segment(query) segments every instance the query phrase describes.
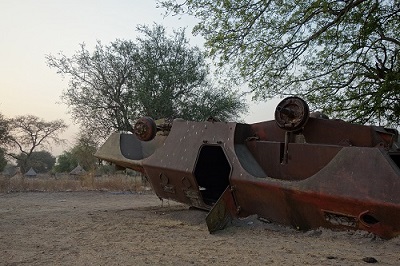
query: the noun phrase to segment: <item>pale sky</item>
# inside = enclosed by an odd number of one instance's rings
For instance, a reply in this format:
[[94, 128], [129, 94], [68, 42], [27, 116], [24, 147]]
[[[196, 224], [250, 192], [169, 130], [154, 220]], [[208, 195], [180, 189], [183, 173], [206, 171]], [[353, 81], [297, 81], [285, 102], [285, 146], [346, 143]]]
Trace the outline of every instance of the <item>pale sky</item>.
[[[66, 105], [60, 103], [61, 92], [67, 88], [68, 80], [64, 80], [54, 69], [50, 69], [46, 64], [45, 55], [51, 54], [56, 55], [61, 51], [70, 58], [79, 48], [79, 43], [86, 43], [88, 50], [92, 51], [97, 39], [105, 45], [116, 39], [135, 39], [135, 29], [137, 25], [142, 24], [150, 25], [154, 22], [164, 25], [169, 31], [181, 27], [187, 27], [187, 36], [193, 45], [201, 46], [203, 42], [202, 37], [191, 35], [191, 30], [195, 24], [196, 20], [192, 18], [163, 17], [164, 10], [156, 8], [156, 1], [150, 0], [0, 0], [0, 90], [1, 94], [0, 103], [0, 113], [9, 118], [19, 115], [31, 114], [47, 120], [63, 119], [69, 126], [68, 130], [60, 136], [68, 140], [68, 145], [63, 147], [54, 147], [51, 151], [54, 155], [58, 155], [71, 146], [78, 131], [78, 126], [73, 124]], [[271, 101], [267, 103], [252, 104], [249, 112], [243, 119], [249, 123], [273, 119], [273, 112], [278, 101]]]

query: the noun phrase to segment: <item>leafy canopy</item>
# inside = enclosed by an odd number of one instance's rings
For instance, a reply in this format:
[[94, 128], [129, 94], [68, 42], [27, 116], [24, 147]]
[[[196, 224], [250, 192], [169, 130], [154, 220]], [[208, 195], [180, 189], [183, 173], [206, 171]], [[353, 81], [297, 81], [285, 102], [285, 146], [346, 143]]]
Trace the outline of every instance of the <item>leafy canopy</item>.
[[4, 147], [8, 142], [10, 139], [9, 124], [9, 120], [6, 118], [0, 113], [0, 147]]
[[57, 163], [53, 169], [56, 172], [69, 172], [73, 170], [78, 164], [82, 167], [87, 171], [94, 170], [97, 166], [98, 159], [94, 155], [98, 148], [98, 144], [95, 140], [94, 135], [87, 132], [80, 132], [80, 133], [75, 140], [75, 144], [72, 148], [68, 150], [63, 152], [57, 159]]
[[265, 99], [278, 96], [297, 94], [307, 98], [313, 108], [320, 108], [324, 111], [335, 116], [362, 123], [373, 122], [398, 125], [400, 121], [400, 2], [396, 0], [295, 0], [291, 1], [277, 0], [190, 0], [183, 1], [167, 0], [159, 1], [159, 5], [175, 15], [185, 13], [197, 17], [200, 21], [193, 31], [205, 37], [209, 54], [219, 61], [220, 66], [227, 66], [235, 68], [242, 78], [248, 82], [257, 99]]
[[73, 155], [71, 151], [64, 151], [62, 154], [57, 157], [57, 161], [53, 168], [54, 172], [61, 173], [69, 172], [73, 170], [78, 164], [77, 158], [74, 156]]
[[71, 149], [71, 153], [78, 163], [86, 170], [92, 170], [96, 168], [98, 160], [94, 155], [97, 150], [98, 146], [97, 142], [94, 139], [91, 135], [82, 133], [77, 137], [75, 144], [75, 146]]
[[22, 168], [25, 169], [25, 172], [31, 168], [33, 168], [35, 172], [40, 173], [45, 173], [50, 171], [53, 167], [56, 161], [56, 159], [50, 152], [46, 151], [35, 151], [31, 153], [31, 155], [27, 159], [27, 154], [23, 153], [18, 154], [17, 166]]
[[2, 148], [0, 148], [0, 172], [2, 172], [5, 168], [8, 162], [7, 161], [7, 160], [5, 156], [6, 154], [5, 155], [5, 150]]
[[63, 93], [62, 98], [71, 109], [72, 116], [83, 126], [84, 130], [105, 137], [111, 132], [116, 130], [131, 131], [131, 122], [142, 116], [150, 116], [155, 119], [164, 118], [205, 119], [211, 115], [216, 116], [224, 120], [236, 118], [246, 110], [246, 106], [238, 93], [230, 88], [213, 85], [208, 78], [209, 71], [203, 54], [198, 47], [190, 47], [183, 28], [174, 32], [172, 36], [167, 35], [165, 27], [158, 25], [152, 27], [140, 26], [137, 29], [140, 35], [135, 41], [125, 40], [117, 40], [108, 45], [97, 44], [93, 52], [88, 51], [85, 45], [81, 44], [81, 48], [73, 57], [68, 57], [62, 54], [58, 57], [47, 55], [47, 62], [49, 66], [56, 69], [58, 73], [69, 78], [69, 88]]

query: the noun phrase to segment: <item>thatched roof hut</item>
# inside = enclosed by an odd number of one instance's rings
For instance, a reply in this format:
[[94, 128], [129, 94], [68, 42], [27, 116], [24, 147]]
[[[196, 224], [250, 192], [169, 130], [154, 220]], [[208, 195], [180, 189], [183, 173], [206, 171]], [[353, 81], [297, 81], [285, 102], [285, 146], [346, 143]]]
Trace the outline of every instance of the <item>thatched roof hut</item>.
[[35, 177], [37, 174], [33, 168], [32, 167], [23, 175], [30, 177]]
[[70, 173], [70, 175], [82, 175], [86, 173], [86, 172], [78, 163], [77, 167], [74, 168]]

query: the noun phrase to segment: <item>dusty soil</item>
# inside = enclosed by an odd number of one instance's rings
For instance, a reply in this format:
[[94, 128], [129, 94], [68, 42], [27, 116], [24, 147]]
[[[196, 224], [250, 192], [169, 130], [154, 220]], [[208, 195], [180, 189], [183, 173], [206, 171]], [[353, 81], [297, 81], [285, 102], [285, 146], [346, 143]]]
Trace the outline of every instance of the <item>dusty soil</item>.
[[164, 201], [162, 206], [160, 200], [154, 194], [135, 194], [103, 192], [65, 192], [61, 193], [22, 193], [0, 194], [0, 265], [194, 265], [302, 265], [365, 265], [375, 259], [379, 265], [400, 265], [400, 238], [389, 240], [383, 240], [363, 232], [335, 232], [324, 229], [305, 232], [301, 232], [271, 223], [264, 223], [253, 217], [235, 222], [231, 227], [212, 235], [208, 233], [205, 221], [206, 213], [177, 203]]

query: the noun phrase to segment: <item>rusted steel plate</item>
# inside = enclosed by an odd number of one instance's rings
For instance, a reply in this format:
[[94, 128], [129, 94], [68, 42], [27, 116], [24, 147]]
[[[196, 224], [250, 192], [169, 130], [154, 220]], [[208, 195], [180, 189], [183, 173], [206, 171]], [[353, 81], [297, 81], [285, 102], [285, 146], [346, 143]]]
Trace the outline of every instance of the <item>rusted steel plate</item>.
[[209, 232], [212, 233], [223, 229], [228, 226], [237, 215], [237, 208], [232, 192], [231, 187], [227, 187], [221, 196], [207, 215], [206, 220]]

